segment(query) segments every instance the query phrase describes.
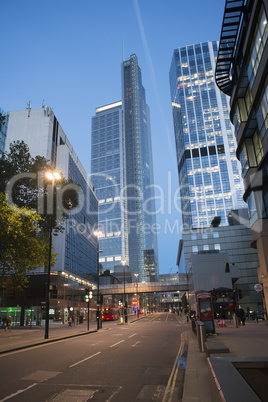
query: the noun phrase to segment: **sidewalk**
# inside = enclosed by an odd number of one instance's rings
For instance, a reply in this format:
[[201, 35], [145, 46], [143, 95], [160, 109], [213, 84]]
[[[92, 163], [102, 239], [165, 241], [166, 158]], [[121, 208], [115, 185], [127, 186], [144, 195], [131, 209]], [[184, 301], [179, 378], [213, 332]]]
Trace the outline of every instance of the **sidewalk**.
[[[205, 353], [200, 352], [198, 347], [197, 338], [189, 328], [189, 342], [183, 396], [183, 402], [188, 402], [192, 401], [201, 402], [213, 402], [226, 400], [228, 402], [235, 399], [234, 394], [240, 392], [238, 384], [239, 382], [243, 388], [245, 382], [234, 365], [244, 365], [247, 370], [252, 368], [245, 365], [247, 361], [249, 366], [253, 361], [256, 368], [265, 368], [267, 371], [268, 363], [268, 321], [260, 321], [257, 323], [254, 321], [247, 321], [245, 326], [241, 326], [235, 328], [232, 321], [227, 320], [225, 328], [216, 328], [216, 335], [207, 338], [207, 342], [211, 345], [211, 342], [220, 341], [230, 350], [230, 353], [220, 354], [207, 357]], [[220, 382], [223, 376], [229, 376], [233, 376], [227, 380], [227, 384], [233, 395], [227, 397], [225, 393], [223, 397], [224, 386]], [[247, 399], [241, 399], [242, 395], [236, 400], [251, 401], [260, 400], [259, 398], [255, 399], [249, 395], [252, 390], [251, 388], [247, 390]], [[248, 375], [251, 375], [252, 370], [248, 370]], [[231, 384], [232, 379], [237, 383]], [[263, 376], [260, 372], [259, 376]]]

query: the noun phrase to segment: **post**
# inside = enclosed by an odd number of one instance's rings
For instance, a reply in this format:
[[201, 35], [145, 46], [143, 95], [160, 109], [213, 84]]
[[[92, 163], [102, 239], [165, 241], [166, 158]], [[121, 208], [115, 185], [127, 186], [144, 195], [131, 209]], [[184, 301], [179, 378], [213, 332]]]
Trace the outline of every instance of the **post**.
[[98, 331], [101, 327], [102, 328], [101, 314], [100, 307], [100, 296], [99, 285], [99, 281], [100, 271], [99, 273], [100, 268], [99, 259], [99, 255], [102, 251], [103, 250], [99, 250], [99, 236], [103, 233], [100, 231], [94, 231], [94, 234], [97, 238], [97, 318], [97, 329]]
[[[48, 339], [49, 335], [49, 318], [50, 298], [50, 281], [51, 261], [52, 241], [53, 221], [53, 215], [50, 215], [50, 222], [49, 241], [49, 252], [48, 265], [47, 280], [46, 299], [46, 307], [45, 326], [45, 339]], [[54, 185], [52, 184], [52, 194], [54, 194]]]
[[55, 172], [48, 172], [46, 173], [46, 177], [50, 182], [51, 180], [51, 186], [52, 192], [51, 190], [52, 205], [50, 217], [49, 239], [49, 254], [48, 263], [47, 282], [46, 303], [45, 329], [45, 339], [48, 339], [49, 335], [49, 318], [50, 296], [50, 280], [51, 262], [52, 242], [53, 226], [54, 204], [55, 181], [56, 180], [60, 180], [61, 176], [58, 172], [54, 171]]
[[87, 317], [87, 329], [89, 332], [89, 299], [90, 301], [89, 296], [89, 287], [88, 290], [88, 296], [87, 300], [88, 302]]

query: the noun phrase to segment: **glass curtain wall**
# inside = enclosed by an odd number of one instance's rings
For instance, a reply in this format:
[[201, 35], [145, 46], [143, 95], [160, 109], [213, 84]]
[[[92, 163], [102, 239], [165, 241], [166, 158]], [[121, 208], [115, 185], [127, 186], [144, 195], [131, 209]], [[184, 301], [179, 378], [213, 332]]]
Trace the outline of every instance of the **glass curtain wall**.
[[207, 42], [176, 49], [175, 48], [170, 70], [170, 86], [177, 154], [179, 179], [181, 192], [181, 198], [184, 223], [191, 227], [200, 227], [209, 226], [215, 216], [220, 216], [221, 224], [228, 225], [228, 214], [230, 210], [245, 207], [242, 197], [243, 187], [239, 164], [236, 158], [235, 150], [236, 148], [234, 132], [229, 117], [229, 101], [226, 95], [219, 91], [214, 81], [215, 63], [218, 46], [217, 42]]

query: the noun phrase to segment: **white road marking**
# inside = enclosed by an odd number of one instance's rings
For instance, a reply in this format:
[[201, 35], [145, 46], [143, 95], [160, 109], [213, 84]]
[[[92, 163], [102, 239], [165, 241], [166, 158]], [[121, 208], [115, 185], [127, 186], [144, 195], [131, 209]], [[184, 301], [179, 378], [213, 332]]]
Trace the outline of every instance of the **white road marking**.
[[100, 341], [93, 344], [90, 344], [90, 346], [94, 346], [100, 343], [104, 342], [105, 341]]
[[120, 341], [110, 346], [110, 348], [111, 348], [125, 341], [123, 340]]
[[115, 395], [124, 387], [120, 386], [119, 386], [117, 390], [104, 402], [110, 402]]
[[130, 336], [128, 337], [131, 338], [136, 335], [138, 334], [136, 333], [134, 334], [133, 334]]
[[81, 363], [83, 363], [83, 362], [88, 360], [100, 354], [102, 352], [99, 352], [95, 353], [95, 354], [88, 357], [80, 361], [69, 366], [69, 368], [71, 368]]
[[3, 399], [2, 398], [0, 402], [2, 402], [14, 397], [24, 392], [37, 385], [39, 384], [37, 383], [35, 383], [31, 385], [23, 390], [20, 390], [15, 393], [12, 394], [8, 396]]
[[135, 346], [140, 343], [142, 342], [138, 341], [134, 344], [130, 346], [132, 347], [136, 347]]

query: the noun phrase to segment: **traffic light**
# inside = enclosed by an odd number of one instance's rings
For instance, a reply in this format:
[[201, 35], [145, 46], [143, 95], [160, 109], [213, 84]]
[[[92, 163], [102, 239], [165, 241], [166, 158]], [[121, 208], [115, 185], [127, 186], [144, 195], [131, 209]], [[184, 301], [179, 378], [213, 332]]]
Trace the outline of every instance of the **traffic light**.
[[86, 288], [85, 291], [85, 301], [88, 302], [89, 302], [89, 288]]
[[239, 299], [242, 299], [243, 298], [243, 294], [241, 289], [238, 289], [238, 293]]

